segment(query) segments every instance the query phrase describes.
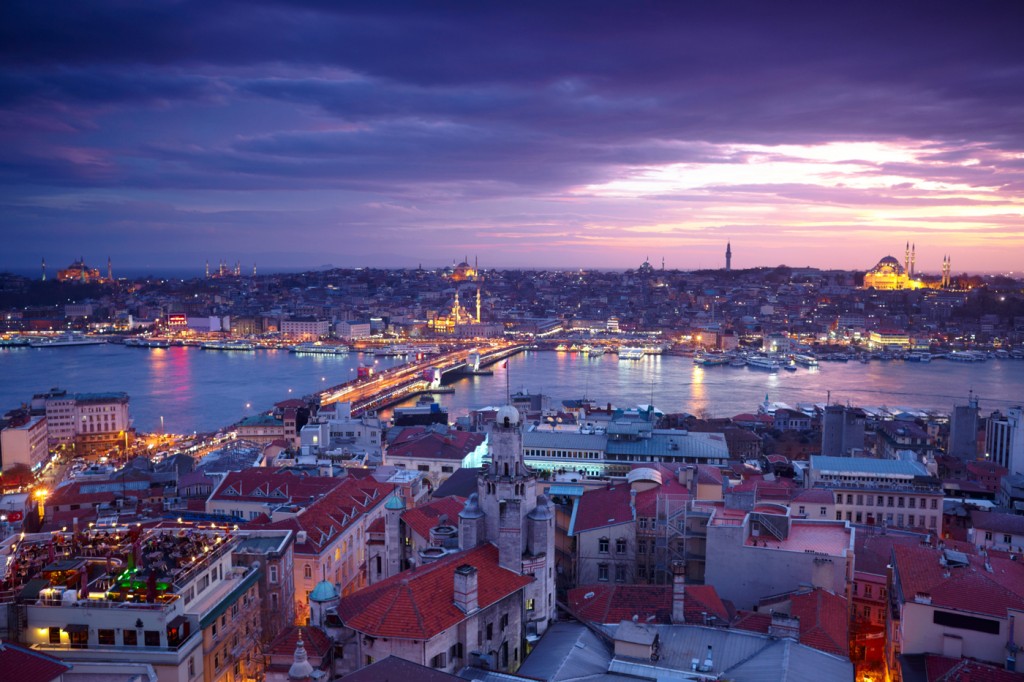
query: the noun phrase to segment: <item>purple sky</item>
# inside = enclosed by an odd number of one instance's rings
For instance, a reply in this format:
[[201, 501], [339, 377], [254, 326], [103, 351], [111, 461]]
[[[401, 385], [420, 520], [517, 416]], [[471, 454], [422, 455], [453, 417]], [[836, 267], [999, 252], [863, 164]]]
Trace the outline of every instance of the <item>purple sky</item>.
[[1024, 2], [479, 2], [121, 1], [73, 3], [7, 0], [0, 10], [0, 186], [1, 268], [30, 268], [44, 256], [56, 268], [80, 255], [98, 266], [110, 255], [122, 267], [200, 266], [207, 258], [273, 267], [442, 265], [477, 253], [486, 267], [635, 267], [647, 256], [672, 268], [722, 267], [725, 242], [732, 240], [734, 268], [783, 264], [862, 269], [915, 241], [918, 270], [937, 272], [947, 252], [956, 271], [1024, 271]]

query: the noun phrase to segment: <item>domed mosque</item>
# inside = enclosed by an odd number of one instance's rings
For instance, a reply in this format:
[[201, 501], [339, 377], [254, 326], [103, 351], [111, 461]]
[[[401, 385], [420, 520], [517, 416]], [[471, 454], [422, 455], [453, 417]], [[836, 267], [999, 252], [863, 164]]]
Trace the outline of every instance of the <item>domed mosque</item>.
[[904, 264], [902, 264], [893, 256], [885, 256], [870, 270], [864, 276], [863, 288], [881, 290], [900, 290], [930, 288], [948, 288], [950, 284], [950, 261], [948, 256], [944, 256], [942, 268], [942, 277], [940, 281], [924, 281], [915, 277], [916, 244], [912, 245], [908, 242], [906, 248]]

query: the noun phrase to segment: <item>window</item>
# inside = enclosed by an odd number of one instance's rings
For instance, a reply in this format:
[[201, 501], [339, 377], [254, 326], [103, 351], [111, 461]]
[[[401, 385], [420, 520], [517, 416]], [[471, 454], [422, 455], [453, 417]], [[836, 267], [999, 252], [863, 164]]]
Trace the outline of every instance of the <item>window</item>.
[[493, 640], [493, 623], [488, 623], [486, 626], [486, 640]]
[[819, 515], [823, 517], [827, 515], [827, 507], [823, 506], [821, 506], [819, 511]]
[[897, 506], [901, 508], [905, 506], [905, 501], [903, 496], [899, 496], [897, 500]]
[[417, 465], [417, 470], [421, 472], [429, 472], [429, 465]]
[[863, 617], [869, 620], [870, 620], [871, 616], [871, 608], [868, 606], [864, 606], [862, 611]]
[[853, 494], [847, 494], [846, 497], [846, 504], [848, 504], [852, 505], [853, 503]]
[[307, 580], [312, 578], [312, 566], [308, 564], [307, 563], [304, 567], [304, 576]]
[[452, 466], [442, 466], [441, 469], [442, 473], [453, 473], [454, 470]]
[[616, 541], [616, 554], [625, 554], [626, 550], [626, 540], [623, 538], [618, 538]]
[[806, 513], [805, 506], [802, 505], [798, 507], [798, 513], [801, 515], [806, 515]]
[[598, 581], [609, 581], [609, 566], [606, 562], [598, 565]]
[[619, 564], [621, 565], [616, 565], [616, 576], [615, 578], [616, 582], [625, 582], [626, 576], [626, 566]]
[[640, 554], [646, 554], [646, 539], [641, 539], [637, 541], [637, 552]]
[[1008, 544], [1011, 542], [1011, 535], [1009, 534], [1004, 534], [1003, 537], [1003, 543]]
[[145, 630], [144, 633], [144, 644], [148, 647], [158, 647], [161, 645], [160, 640], [160, 635], [159, 631]]
[[508, 613], [501, 616], [500, 623], [500, 629], [503, 633], [508, 626], [509, 618]]
[[637, 569], [637, 574], [639, 578], [643, 579], [647, 579], [647, 566], [644, 564], [640, 564]]
[[878, 494], [877, 499], [877, 506], [881, 507], [884, 506], [884, 497]]
[[271, 609], [275, 611], [278, 609], [278, 593], [270, 593], [270, 601]]
[[270, 583], [277, 583], [278, 579], [278, 566], [274, 565], [268, 566], [268, 579]]
[[442, 668], [446, 667], [447, 663], [447, 654], [443, 652], [438, 654], [431, 659], [431, 667], [436, 668]]
[[916, 505], [917, 499], [912, 497], [908, 499], [909, 507], [910, 508], [916, 508]]
[[915, 515], [911, 514], [908, 517], [908, 523], [910, 527], [916, 526], [915, 525]]
[[873, 592], [873, 588], [871, 584], [865, 584], [863, 593], [865, 598], [872, 598]]
[[599, 538], [599, 545], [598, 550], [602, 553], [609, 553], [609, 538]]
[[888, 496], [887, 499], [887, 506], [889, 507], [893, 507], [894, 505], [894, 497], [892, 496]]
[[220, 667], [220, 655], [218, 652], [215, 656], [214, 661], [215, 665], [215, 669], [219, 669]]
[[195, 676], [195, 660], [191, 656], [188, 660], [188, 674], [190, 678]]
[[61, 640], [60, 627], [56, 626], [49, 627], [49, 644], [60, 644]]
[[991, 531], [986, 531], [985, 534], [985, 540], [989, 540], [990, 542], [993, 538], [993, 535]]
[[932, 530], [936, 528], [936, 518], [937, 517], [933, 516], [929, 518], [929, 526]]
[[937, 509], [937, 499], [933, 498], [931, 501], [930, 508], [933, 510]]
[[526, 602], [526, 610], [529, 611], [533, 611], [535, 608], [535, 600], [533, 599], [527, 599]]
[[644, 529], [646, 529], [647, 525], [647, 521], [646, 517], [641, 517], [639, 520], [639, 528]]

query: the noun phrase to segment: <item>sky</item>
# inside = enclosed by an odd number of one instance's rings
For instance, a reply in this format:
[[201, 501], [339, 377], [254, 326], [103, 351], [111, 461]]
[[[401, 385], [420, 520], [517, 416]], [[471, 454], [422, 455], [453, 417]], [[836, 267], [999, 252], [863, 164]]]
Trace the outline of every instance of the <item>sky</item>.
[[734, 268], [780, 265], [865, 269], [915, 243], [917, 271], [938, 273], [947, 254], [956, 273], [1024, 271], [1024, 2], [1001, 2], [603, 2], [416, 2], [91, 0], [85, 3], [4, 0], [0, 17], [0, 270], [63, 266], [80, 256], [101, 268], [109, 255], [117, 268], [196, 268], [223, 260], [266, 269], [334, 266], [434, 267], [478, 256], [481, 267], [630, 268], [644, 262], [682, 269], [723, 267], [725, 245], [731, 241]]

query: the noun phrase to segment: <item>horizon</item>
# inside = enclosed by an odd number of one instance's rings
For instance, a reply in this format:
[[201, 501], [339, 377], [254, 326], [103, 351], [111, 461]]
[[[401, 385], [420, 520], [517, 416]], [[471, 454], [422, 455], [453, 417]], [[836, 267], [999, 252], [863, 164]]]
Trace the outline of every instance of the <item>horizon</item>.
[[0, 31], [0, 135], [7, 153], [0, 167], [0, 223], [7, 239], [0, 267], [15, 267], [48, 253], [54, 265], [97, 251], [123, 264], [142, 252], [153, 268], [186, 268], [213, 255], [299, 270], [327, 262], [343, 267], [403, 267], [446, 262], [452, 253], [499, 253], [502, 267], [629, 269], [649, 257], [682, 270], [722, 268], [725, 242], [732, 241], [734, 269], [802, 261], [823, 269], [868, 270], [884, 255], [901, 255], [906, 241], [916, 245], [917, 272], [937, 271], [948, 254], [957, 272], [1012, 272], [1024, 250], [1024, 58], [1024, 4], [933, 2], [833, 4], [799, 2], [776, 6], [745, 0], [730, 5], [669, 3], [640, 8], [609, 3], [449, 3], [444, 9], [403, 2], [368, 7], [302, 2], [247, 6], [163, 1], [134, 5], [105, 0], [71, 7], [12, 0]]

